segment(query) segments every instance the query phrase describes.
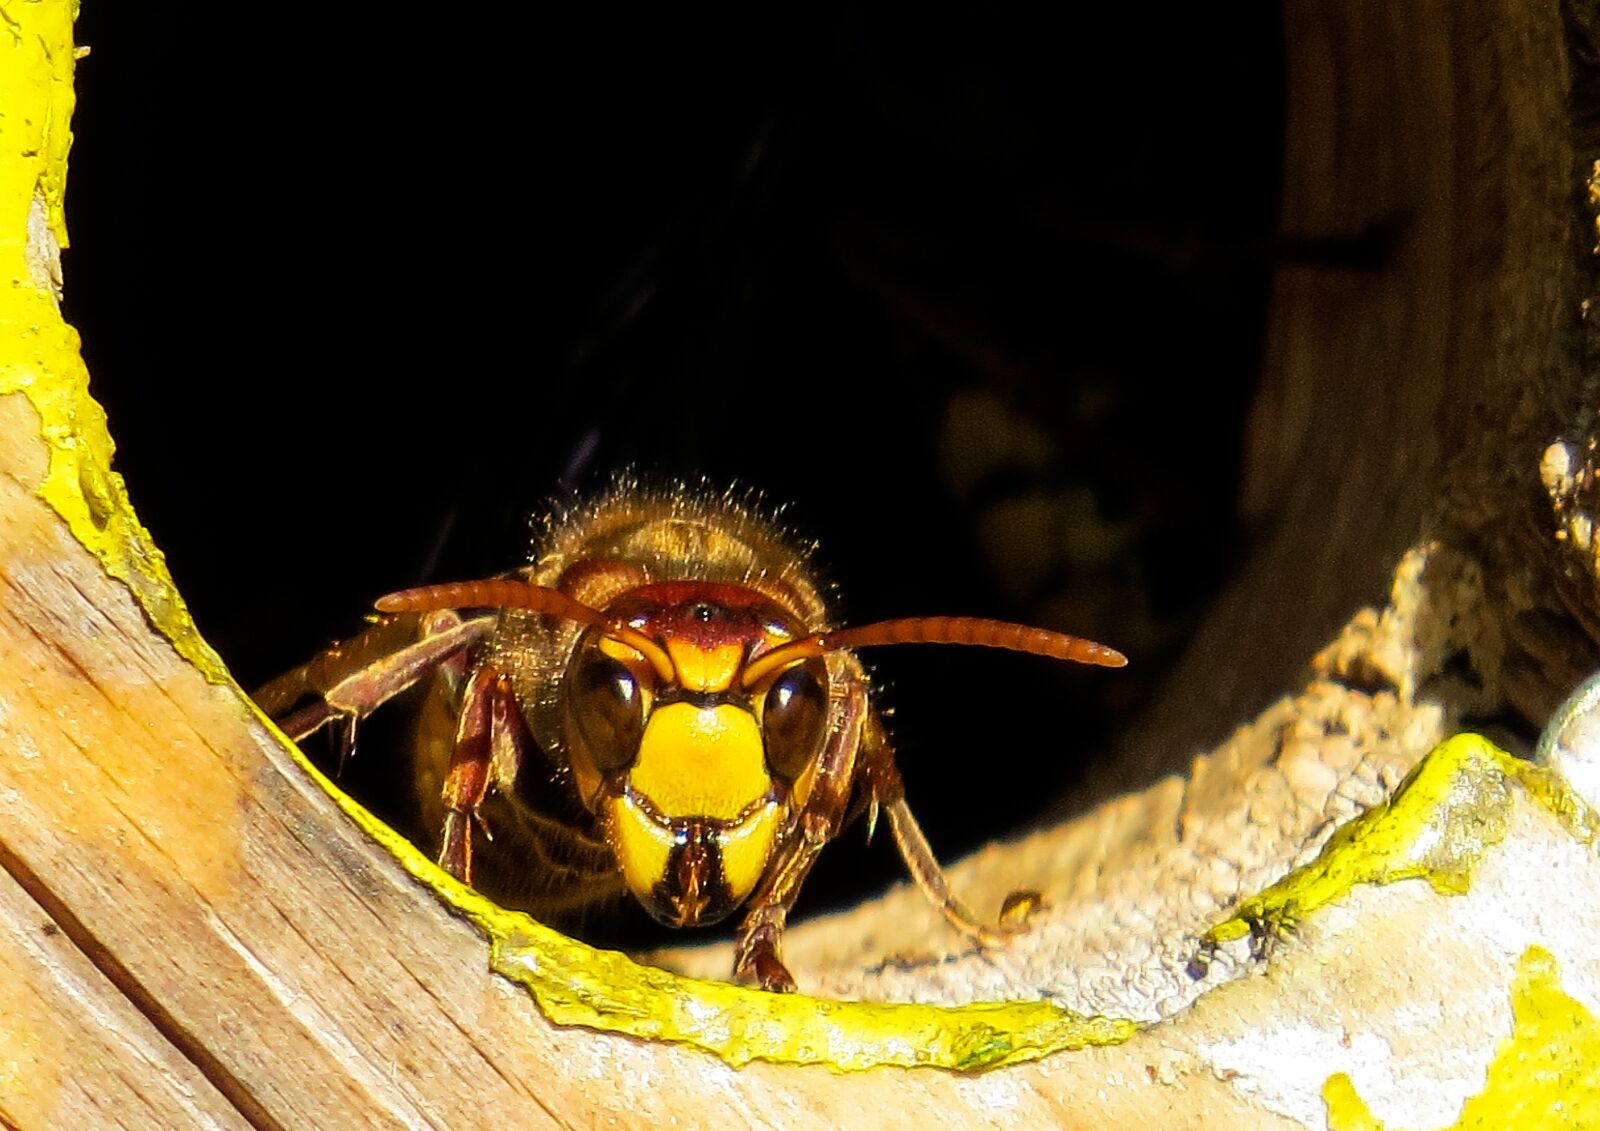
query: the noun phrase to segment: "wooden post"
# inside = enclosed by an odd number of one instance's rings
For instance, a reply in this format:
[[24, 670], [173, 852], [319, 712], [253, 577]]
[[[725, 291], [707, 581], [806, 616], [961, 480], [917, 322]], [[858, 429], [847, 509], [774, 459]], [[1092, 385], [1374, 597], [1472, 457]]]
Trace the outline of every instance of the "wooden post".
[[[0, 997], [0, 1123], [16, 1127], [709, 1126], [1355, 1126], [1368, 1117], [1427, 1126], [1517, 1102], [1549, 1119], [1600, 1120], [1594, 1006], [1600, 999], [1600, 868], [1594, 811], [1554, 772], [1530, 769], [1470, 737], [1440, 747], [1402, 793], [1329, 843], [1334, 828], [1385, 798], [1463, 714], [1511, 706], [1534, 718], [1563, 694], [1594, 641], [1594, 369], [1578, 307], [1595, 278], [1575, 238], [1594, 83], [1595, 25], [1551, 2], [1424, 20], [1379, 4], [1290, 6], [1291, 124], [1327, 147], [1292, 148], [1286, 222], [1313, 231], [1403, 212], [1409, 234], [1392, 264], [1367, 283], [1283, 271], [1250, 498], [1282, 526], [1200, 644], [1185, 695], [1219, 677], [1214, 658], [1263, 639], [1260, 593], [1291, 583], [1298, 598], [1377, 546], [1396, 561], [1391, 605], [1358, 615], [1315, 660], [1315, 675], [1189, 769], [1048, 832], [981, 853], [954, 873], [966, 893], [1038, 887], [1049, 904], [1012, 948], [966, 953], [906, 894], [797, 929], [787, 953], [809, 993], [956, 1003], [952, 1008], [887, 1010], [768, 995], [652, 972], [495, 913], [360, 822], [259, 718], [196, 633], [110, 467], [110, 441], [56, 298], [72, 62], [70, 2], [0, 3], [0, 266]], [[1296, 627], [1246, 684], [1292, 690], [1291, 671], [1324, 641]], [[1394, 482], [1397, 459], [1414, 491], [1388, 526], [1366, 524], [1379, 485]], [[986, 1012], [960, 1002], [1040, 998], [1138, 1025], [1078, 1021], [1045, 1004]], [[1182, 705], [1155, 719], [1143, 741], [1171, 765]], [[720, 973], [727, 956], [686, 953], [675, 964]]]

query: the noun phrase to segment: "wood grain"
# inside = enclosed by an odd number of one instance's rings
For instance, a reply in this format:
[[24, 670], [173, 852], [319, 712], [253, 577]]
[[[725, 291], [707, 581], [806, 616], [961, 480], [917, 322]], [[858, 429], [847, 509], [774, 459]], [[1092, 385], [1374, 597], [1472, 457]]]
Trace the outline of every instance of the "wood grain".
[[0, 873], [0, 985], [5, 986], [5, 1024], [0, 1029], [0, 1125], [23, 1127], [187, 1127], [233, 1129], [249, 1126], [236, 1109], [129, 1001], [64, 933], [58, 923], [7, 875]]
[[[487, 972], [488, 945], [346, 819], [225, 683], [210, 683], [153, 629], [137, 602], [38, 495], [51, 453], [27, 396], [0, 395], [0, 1054], [0, 1117], [17, 1126], [489, 1127], [636, 1126], [1306, 1127], [1325, 1124], [1320, 1081], [1340, 1067], [1393, 1123], [1441, 1122], [1430, 1097], [1469, 1095], [1507, 1024], [1506, 998], [1522, 946], [1549, 946], [1582, 1001], [1600, 1003], [1594, 857], [1526, 800], [1517, 801], [1504, 846], [1464, 897], [1444, 897], [1420, 882], [1365, 889], [1311, 921], [1263, 964], [1242, 956], [1204, 986], [1174, 997], [1181, 943], [1249, 886], [1286, 871], [1462, 717], [1511, 707], [1532, 720], [1569, 674], [1514, 629], [1533, 613], [1567, 626], [1572, 605], [1595, 609], [1593, 577], [1558, 557], [1536, 474], [1550, 436], [1592, 437], [1595, 377], [1581, 366], [1578, 301], [1595, 296], [1578, 189], [1595, 83], [1573, 73], [1596, 56], [1593, 28], [1553, 2], [1496, 5], [1417, 19], [1375, 2], [1288, 6], [1291, 130], [1284, 227], [1313, 236], [1396, 218], [1400, 250], [1368, 276], [1286, 267], [1279, 275], [1268, 369], [1256, 416], [1251, 507], [1271, 527], [1117, 780], [1156, 784], [1038, 837], [981, 855], [956, 877], [982, 903], [1033, 877], [1052, 890], [1054, 908], [1035, 929], [1035, 965], [923, 952], [903, 968], [879, 964], [886, 951], [928, 939], [897, 896], [793, 936], [802, 981], [881, 994], [958, 998], [989, 989], [1104, 1001], [1160, 1020], [1128, 1042], [980, 1074], [882, 1069], [854, 1075], [760, 1062], [738, 1069], [690, 1048], [549, 1024], [523, 989]], [[1267, 705], [1259, 717], [1201, 763], [1191, 753]], [[1153, 978], [1129, 968], [1128, 955], [1155, 956]]]
[[[843, 1076], [821, 1069], [758, 1064], [737, 1070], [689, 1048], [549, 1025], [521, 988], [487, 972], [487, 941], [448, 913], [347, 819], [257, 723], [232, 687], [209, 684], [152, 631], [127, 591], [66, 533], [60, 520], [33, 492], [43, 465], [37, 422], [23, 397], [0, 400], [0, 647], [8, 675], [0, 687], [0, 748], [19, 753], [0, 761], [0, 815], [6, 866], [84, 955], [247, 1122], [256, 1127], [399, 1127], [652, 1126], [675, 1119], [767, 1127], [858, 1123], [868, 1111], [874, 1126], [931, 1126], [961, 1110], [968, 1126], [1086, 1126], [1168, 1110], [1172, 1096], [1136, 1090], [1065, 1108], [1065, 1099], [1109, 1077], [1144, 1080], [1148, 1052], [1131, 1046], [1102, 1049], [979, 1079], [922, 1070]], [[20, 1113], [52, 1112], [65, 1103], [60, 1076], [40, 1072], [10, 1102]], [[1248, 1106], [1196, 1066], [1193, 1081], [1219, 1120]], [[76, 1001], [62, 1024], [92, 1027], [95, 1019]], [[25, 1022], [7, 1022], [10, 1040], [28, 1039]]]

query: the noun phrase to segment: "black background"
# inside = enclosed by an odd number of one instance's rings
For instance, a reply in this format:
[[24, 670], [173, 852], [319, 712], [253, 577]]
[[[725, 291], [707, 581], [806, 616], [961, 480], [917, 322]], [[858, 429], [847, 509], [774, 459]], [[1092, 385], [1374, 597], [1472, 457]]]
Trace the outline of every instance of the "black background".
[[[1272, 6], [1098, 12], [1061, 31], [1019, 23], [802, 16], [770, 26], [597, 15], [586, 22], [495, 22], [483, 10], [352, 6], [298, 22], [269, 5], [170, 8], [92, 0], [84, 8], [68, 212], [67, 305], [118, 444], [118, 465], [202, 630], [249, 687], [353, 629], [374, 594], [413, 583], [498, 572], [526, 553], [527, 516], [564, 491], [590, 489], [618, 467], [758, 486], [821, 551], [848, 621], [931, 612], [999, 615], [1098, 636], [1133, 653], [1135, 667], [1114, 674], [969, 649], [899, 649], [874, 653], [913, 803], [945, 858], [1028, 821], [1064, 790], [1151, 688], [1240, 545], [1233, 519], [1242, 418], [1259, 367], [1282, 146], [1281, 32]], [[1022, 568], [984, 542], [985, 523], [1019, 499], [1091, 491], [1099, 520], [1140, 530], [1111, 566]], [[975, 395], [1050, 437], [1046, 464], [998, 463], [973, 483], [953, 474], [942, 445]], [[835, 848], [808, 899], [848, 896], [897, 874], [891, 851]], [[395, 779], [381, 752], [364, 743], [353, 786]]]

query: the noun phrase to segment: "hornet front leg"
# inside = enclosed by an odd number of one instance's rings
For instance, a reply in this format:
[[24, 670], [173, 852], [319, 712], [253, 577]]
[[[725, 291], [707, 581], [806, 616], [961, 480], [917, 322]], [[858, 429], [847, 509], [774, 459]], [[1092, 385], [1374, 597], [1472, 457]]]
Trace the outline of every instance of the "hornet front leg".
[[828, 739], [819, 760], [811, 793], [789, 836], [778, 847], [736, 937], [734, 977], [772, 992], [794, 992], [796, 984], [780, 957], [780, 943], [788, 916], [804, 880], [825, 844], [836, 836], [846, 816], [866, 708], [866, 693], [859, 679], [846, 682], [842, 694], [832, 707]]

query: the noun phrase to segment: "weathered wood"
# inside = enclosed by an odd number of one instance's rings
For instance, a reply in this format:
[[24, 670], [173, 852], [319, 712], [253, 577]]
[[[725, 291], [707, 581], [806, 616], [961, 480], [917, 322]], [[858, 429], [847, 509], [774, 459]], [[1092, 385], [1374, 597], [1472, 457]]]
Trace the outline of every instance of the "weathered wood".
[[[209, 683], [153, 632], [126, 589], [64, 531], [57, 515], [32, 492], [44, 467], [44, 446], [26, 399], [0, 396], [6, 439], [0, 447], [0, 638], [6, 659], [0, 743], [28, 754], [0, 762], [0, 817], [10, 869], [27, 877], [101, 969], [116, 969], [118, 987], [252, 1124], [271, 1127], [653, 1125], [675, 1118], [716, 1123], [732, 1112], [755, 1127], [854, 1122], [866, 1111], [879, 1126], [930, 1126], [963, 1109], [973, 1125], [1074, 1124], [1058, 1105], [1110, 1076], [1140, 1080], [1146, 1053], [1124, 1045], [1036, 1067], [984, 1085], [949, 1073], [906, 1072], [843, 1076], [821, 1070], [756, 1064], [736, 1071], [693, 1049], [549, 1025], [522, 989], [488, 972], [486, 940], [447, 912], [345, 817], [249, 714], [234, 688]], [[1085, 1105], [1081, 1127], [1168, 1106], [1167, 1097], [1125, 1095]], [[56, 1081], [42, 1074], [24, 1083], [23, 1111], [52, 1110]], [[1217, 1114], [1246, 1111], [1240, 1098], [1214, 1094]], [[986, 1098], [1005, 1094], [1006, 1116], [988, 1115]]]
[[[458, 1125], [471, 1113], [523, 1119], [531, 1097], [515, 1071], [498, 1075], [441, 1011], [433, 992], [481, 1016], [495, 1004], [449, 984], [484, 980], [482, 939], [434, 908], [432, 931], [393, 932], [385, 926], [414, 916], [412, 883], [384, 862], [262, 730], [232, 689], [209, 684], [152, 631], [127, 591], [66, 534], [54, 513], [33, 494], [44, 448], [34, 421], [36, 453], [10, 448], [0, 467], [0, 639], [5, 639], [8, 748], [31, 751], [5, 763], [6, 853], [46, 899], [82, 927], [73, 936], [124, 972], [122, 987], [146, 1014], [163, 1017], [168, 1034], [254, 1122], [282, 1126], [385, 1126], [392, 1122]], [[0, 400], [12, 425], [31, 410], [21, 396]], [[455, 1082], [435, 1095], [417, 1094], [421, 1080]], [[440, 967], [454, 971], [449, 978], [422, 977]]]
[[[0, 311], [0, 623], [0, 1078], [0, 1115], [24, 1127], [248, 1122], [259, 1127], [717, 1125], [1308, 1127], [1323, 1125], [1341, 1070], [1380, 1117], [1405, 1125], [1443, 1123], [1480, 1090], [1500, 1039], [1514, 1034], [1507, 1001], [1592, 1011], [1600, 1004], [1600, 876], [1592, 844], [1518, 785], [1478, 784], [1505, 836], [1484, 847], [1464, 895], [1446, 896], [1422, 881], [1358, 887], [1301, 922], [1260, 961], [1238, 942], [1197, 982], [1195, 936], [1233, 900], [1313, 855], [1335, 824], [1381, 796], [1461, 714], [1516, 706], [1533, 716], [1571, 674], [1506, 619], [1535, 611], [1570, 634], [1572, 609], [1594, 611], [1594, 574], [1563, 558], [1538, 478], [1543, 444], [1567, 434], [1580, 454], [1594, 422], [1593, 379], [1580, 367], [1576, 305], [1593, 284], [1575, 265], [1578, 172], [1568, 67], [1594, 49], [1554, 3], [1506, 5], [1422, 20], [1377, 3], [1288, 8], [1292, 94], [1287, 226], [1316, 235], [1398, 217], [1402, 250], [1370, 276], [1290, 268], [1280, 276], [1268, 393], [1259, 407], [1254, 501], [1279, 527], [1197, 648], [1172, 709], [1146, 732], [1157, 765], [1188, 758], [1182, 727], [1228, 718], [1263, 688], [1280, 689], [1444, 494], [1435, 538], [1400, 560], [1388, 606], [1356, 617], [1316, 662], [1317, 679], [1266, 711], [1190, 774], [962, 866], [955, 882], [992, 904], [1012, 886], [1040, 886], [1052, 904], [1014, 950], [951, 956], [921, 904], [903, 896], [795, 931], [789, 955], [805, 989], [950, 999], [1037, 993], [1154, 1021], [1126, 1044], [1065, 1053], [979, 1075], [885, 1068], [858, 1074], [759, 1062], [738, 1069], [684, 1046], [550, 1024], [522, 988], [488, 972], [489, 945], [348, 820], [224, 682], [211, 682], [151, 626], [153, 563], [119, 581], [39, 492], [51, 470], [72, 465], [92, 523], [121, 522], [116, 487], [93, 463], [92, 419], [41, 421], [34, 397], [43, 382], [75, 380], [29, 352], [53, 310]], [[34, 193], [42, 148], [5, 132], [35, 113], [0, 123], [0, 190]], [[50, 288], [48, 236], [32, 227], [15, 288]], [[1540, 981], [1538, 947], [1554, 953], [1566, 999]], [[1594, 1090], [1572, 1093], [1569, 1115], [1593, 1110]], [[1463, 654], [1476, 682], [1451, 678]]]
[[[1288, 111], [1283, 231], [1300, 238], [1388, 230], [1363, 268], [1290, 262], [1277, 271], [1262, 390], [1253, 408], [1246, 505], [1261, 534], [1150, 713], [1120, 743], [1122, 754], [1084, 793], [1106, 800], [1093, 815], [972, 858], [951, 879], [981, 911], [992, 911], [1010, 887], [1037, 888], [1051, 904], [1035, 932], [997, 959], [968, 952], [908, 895], [797, 927], [788, 942], [797, 967], [822, 971], [825, 992], [872, 997], [936, 991], [960, 1000], [1048, 989], [1073, 1007], [1139, 1017], [1170, 1016], [1198, 991], [1181, 973], [1184, 941], [1229, 903], [1315, 850], [1340, 822], [1380, 799], [1437, 741], [1471, 719], [1519, 713], [1535, 727], [1600, 657], [1569, 610], [1600, 607], [1594, 555], [1557, 540], [1555, 512], [1538, 476], [1547, 443], [1566, 435], [1580, 451], [1594, 427], [1594, 374], [1580, 350], [1582, 302], [1595, 296], [1592, 220], [1574, 205], [1597, 148], [1568, 106], [1571, 44], [1594, 41], [1592, 25], [1566, 39], [1557, 5], [1458, 6], [1424, 20], [1382, 4], [1287, 5]], [[678, 956], [687, 968], [709, 974], [723, 956]], [[887, 952], [904, 959], [879, 972], [872, 958]]]
[[1428, 607], [1413, 642], [1423, 644], [1422, 668], [1438, 668], [1445, 642], [1469, 652], [1482, 693], [1458, 684], [1430, 689], [1452, 717], [1516, 709], [1537, 725], [1577, 678], [1571, 667], [1522, 680], [1504, 667], [1504, 624], [1484, 624], [1485, 606], [1507, 619], [1533, 602], [1560, 621], [1570, 616], [1549, 590], [1550, 516], [1536, 478], [1541, 451], [1556, 436], [1586, 434], [1593, 407], [1593, 358], [1582, 354], [1582, 302], [1594, 293], [1591, 222], [1577, 201], [1595, 151], [1593, 76], [1581, 72], [1594, 47], [1592, 4], [1505, 3], [1413, 8], [1375, 3], [1285, 4], [1287, 114], [1282, 232], [1299, 238], [1369, 235], [1364, 266], [1288, 262], [1275, 272], [1262, 382], [1249, 419], [1244, 506], [1254, 544], [1152, 711], [1119, 745], [1126, 756], [1099, 789], [1125, 789], [1128, 778], [1182, 770], [1188, 751], [1206, 749], [1295, 683], [1305, 664], [1362, 606], [1381, 606], [1396, 563], [1421, 533], [1462, 554], [1466, 561], [1410, 579]]
[[10, 876], [0, 872], [0, 986], [4, 986], [4, 1024], [0, 1028], [0, 1125], [24, 1127], [174, 1127], [245, 1128], [249, 1124], [80, 951], [44, 909], [31, 900]]

